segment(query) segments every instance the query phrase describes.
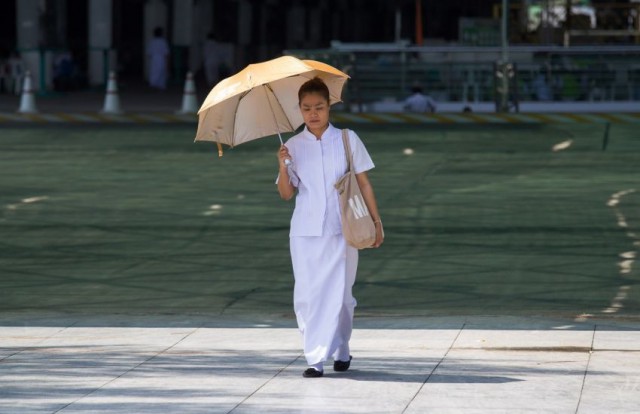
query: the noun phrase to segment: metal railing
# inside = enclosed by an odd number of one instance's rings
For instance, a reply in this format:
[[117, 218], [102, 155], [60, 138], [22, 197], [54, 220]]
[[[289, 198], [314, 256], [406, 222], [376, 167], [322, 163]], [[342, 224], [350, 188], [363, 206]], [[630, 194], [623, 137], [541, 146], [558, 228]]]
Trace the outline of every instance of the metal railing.
[[[495, 100], [494, 65], [500, 60], [502, 50], [498, 47], [412, 47], [390, 44], [380, 45], [370, 44], [348, 45], [335, 43], [331, 49], [315, 50], [290, 50], [284, 52], [301, 58], [325, 61], [345, 71], [352, 77], [343, 96], [347, 104], [362, 104], [385, 100], [403, 100], [409, 93], [412, 85], [418, 84], [437, 101], [460, 102], [491, 102]], [[509, 48], [509, 61], [515, 64], [517, 84], [517, 95], [520, 101], [640, 101], [640, 46], [558, 47], [517, 46]]]

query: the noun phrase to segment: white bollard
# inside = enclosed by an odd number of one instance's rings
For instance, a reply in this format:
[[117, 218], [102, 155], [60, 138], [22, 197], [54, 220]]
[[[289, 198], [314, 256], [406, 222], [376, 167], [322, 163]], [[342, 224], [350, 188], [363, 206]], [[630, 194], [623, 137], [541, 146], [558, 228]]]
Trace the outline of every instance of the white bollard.
[[183, 95], [182, 104], [182, 108], [176, 113], [181, 114], [196, 114], [198, 110], [197, 98], [196, 94], [195, 85], [192, 72], [188, 72], [186, 78]]
[[108, 114], [120, 114], [123, 112], [120, 106], [120, 102], [118, 92], [116, 77], [114, 71], [110, 71], [109, 76], [103, 108], [101, 113]]
[[35, 102], [35, 97], [34, 92], [32, 86], [31, 73], [28, 71], [25, 72], [24, 80], [18, 113], [29, 114], [38, 113]]

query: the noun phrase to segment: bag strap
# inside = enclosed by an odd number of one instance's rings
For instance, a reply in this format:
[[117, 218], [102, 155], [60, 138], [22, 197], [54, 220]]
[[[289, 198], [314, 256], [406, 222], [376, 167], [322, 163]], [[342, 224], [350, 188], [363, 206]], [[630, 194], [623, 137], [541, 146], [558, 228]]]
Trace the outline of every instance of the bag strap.
[[343, 143], [346, 155], [347, 161], [347, 171], [351, 171], [353, 167], [353, 163], [352, 154], [350, 148], [350, 146], [348, 134], [348, 129], [343, 129], [342, 132]]

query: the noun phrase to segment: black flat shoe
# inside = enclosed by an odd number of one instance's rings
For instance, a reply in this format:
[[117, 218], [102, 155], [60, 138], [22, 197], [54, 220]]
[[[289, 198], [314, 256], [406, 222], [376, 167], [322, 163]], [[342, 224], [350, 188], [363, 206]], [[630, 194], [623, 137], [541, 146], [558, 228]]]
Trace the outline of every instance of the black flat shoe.
[[323, 371], [319, 371], [314, 368], [307, 368], [303, 373], [303, 377], [308, 378], [318, 378], [323, 376]]
[[338, 360], [334, 361], [334, 363], [333, 367], [334, 371], [341, 372], [346, 371], [349, 369], [351, 360], [352, 360], [352, 356], [350, 356], [348, 361], [340, 361]]

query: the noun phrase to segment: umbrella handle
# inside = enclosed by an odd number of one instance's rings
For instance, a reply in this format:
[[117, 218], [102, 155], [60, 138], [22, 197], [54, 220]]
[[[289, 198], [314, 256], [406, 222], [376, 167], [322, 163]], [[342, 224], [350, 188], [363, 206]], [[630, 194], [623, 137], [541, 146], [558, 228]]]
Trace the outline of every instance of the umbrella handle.
[[[288, 166], [292, 165], [292, 161], [289, 159], [285, 159], [284, 162], [285, 165]], [[278, 136], [281, 145], [284, 145], [284, 143], [282, 139], [281, 135], [279, 131], [277, 131]], [[274, 116], [274, 122], [275, 120], [275, 114]]]

